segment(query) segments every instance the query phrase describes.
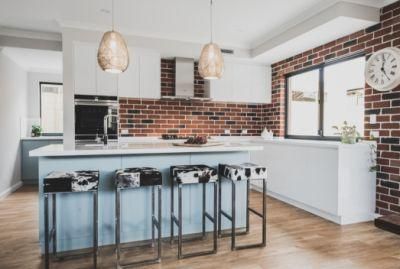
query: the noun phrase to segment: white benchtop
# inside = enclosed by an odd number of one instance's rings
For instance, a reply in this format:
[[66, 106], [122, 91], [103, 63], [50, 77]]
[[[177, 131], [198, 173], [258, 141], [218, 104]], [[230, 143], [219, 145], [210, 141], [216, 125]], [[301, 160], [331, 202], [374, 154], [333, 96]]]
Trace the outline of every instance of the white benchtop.
[[41, 136], [39, 137], [22, 137], [21, 140], [26, 141], [34, 141], [51, 140], [63, 140], [63, 137], [61, 136]]
[[61, 144], [50, 145], [30, 151], [29, 155], [32, 157], [46, 157], [69, 156], [117, 155], [128, 155], [151, 154], [191, 153], [233, 152], [244, 151], [258, 151], [263, 150], [263, 146], [254, 144], [247, 142], [227, 142], [220, 146], [200, 147], [193, 147], [173, 146], [171, 142], [148, 142], [113, 143], [107, 146], [96, 144], [76, 145], [74, 149], [67, 149]]

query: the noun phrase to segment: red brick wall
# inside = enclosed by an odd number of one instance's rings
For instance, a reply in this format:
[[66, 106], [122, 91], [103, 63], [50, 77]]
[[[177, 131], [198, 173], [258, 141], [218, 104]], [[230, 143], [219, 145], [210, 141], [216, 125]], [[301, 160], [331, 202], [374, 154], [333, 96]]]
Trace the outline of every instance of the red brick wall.
[[[265, 110], [265, 120], [268, 126], [274, 130], [275, 135], [284, 136], [285, 120], [285, 78], [286, 74], [323, 63], [328, 60], [335, 59], [348, 56], [358, 52], [364, 52], [368, 58], [374, 52], [387, 47], [393, 46], [400, 47], [400, 0], [381, 10], [381, 22], [376, 25], [307, 51], [272, 65], [272, 104], [266, 105]], [[380, 131], [378, 142], [378, 162], [379, 166], [377, 176], [377, 213], [384, 214], [391, 212], [400, 212], [400, 191], [399, 187], [400, 179], [400, 148], [399, 144], [400, 134], [400, 86], [390, 92], [379, 92], [366, 85], [365, 94], [365, 136], [369, 137], [371, 131]], [[377, 114], [377, 124], [369, 124], [369, 114]]]
[[122, 99], [120, 102], [120, 128], [129, 130], [129, 136], [160, 136], [163, 134], [178, 134], [184, 136], [196, 134], [209, 135], [223, 135], [225, 129], [229, 129], [232, 135], [240, 135], [242, 129], [248, 129], [248, 135], [260, 135], [263, 125], [263, 105], [241, 104], [215, 102], [193, 101], [130, 99]]

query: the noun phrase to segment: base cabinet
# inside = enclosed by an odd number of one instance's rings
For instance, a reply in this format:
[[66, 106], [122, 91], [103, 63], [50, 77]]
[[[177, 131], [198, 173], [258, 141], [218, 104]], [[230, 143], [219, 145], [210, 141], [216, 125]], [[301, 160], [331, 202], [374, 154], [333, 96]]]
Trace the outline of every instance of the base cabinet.
[[41, 138], [39, 139], [29, 139], [21, 141], [21, 166], [22, 182], [25, 184], [38, 184], [38, 177], [39, 173], [38, 168], [39, 166], [38, 161], [38, 157], [30, 157], [29, 154], [30, 151], [41, 147], [53, 144], [62, 144], [63, 142], [62, 138], [56, 140], [52, 139], [50, 140], [46, 140]]
[[[341, 225], [374, 220], [375, 203], [376, 173], [368, 171], [371, 165], [370, 155], [371, 149], [369, 143], [362, 143], [354, 145], [344, 145], [337, 142], [320, 142], [314, 141], [303, 144], [299, 141], [266, 141], [261, 143], [264, 147], [263, 151], [251, 152], [251, 161], [266, 166], [268, 173], [268, 194], [276, 198]], [[261, 185], [254, 185], [254, 189], [261, 190]]]

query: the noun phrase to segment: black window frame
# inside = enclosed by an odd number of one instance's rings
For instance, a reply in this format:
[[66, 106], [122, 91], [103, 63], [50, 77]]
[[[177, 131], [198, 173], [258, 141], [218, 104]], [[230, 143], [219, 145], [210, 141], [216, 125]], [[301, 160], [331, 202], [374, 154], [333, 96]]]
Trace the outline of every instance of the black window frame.
[[[363, 51], [349, 56], [338, 58], [310, 67], [286, 74], [285, 77], [285, 138], [290, 139], [314, 140], [333, 141], [340, 141], [340, 136], [324, 136], [324, 69], [328, 66], [337, 64], [355, 59], [364, 57], [367, 61], [366, 55]], [[291, 77], [304, 73], [309, 72], [315, 70], [319, 70], [319, 81], [318, 85], [319, 107], [318, 131], [318, 135], [313, 136], [303, 135], [288, 135], [288, 127], [289, 95], [289, 84], [288, 82]]]
[[[42, 84], [47, 85], [63, 85], [63, 83], [57, 82], [52, 82], [40, 81], [39, 84], [39, 106], [40, 118], [42, 118], [42, 93], [41, 88], [42, 90]], [[42, 133], [42, 136], [63, 136], [63, 133]]]

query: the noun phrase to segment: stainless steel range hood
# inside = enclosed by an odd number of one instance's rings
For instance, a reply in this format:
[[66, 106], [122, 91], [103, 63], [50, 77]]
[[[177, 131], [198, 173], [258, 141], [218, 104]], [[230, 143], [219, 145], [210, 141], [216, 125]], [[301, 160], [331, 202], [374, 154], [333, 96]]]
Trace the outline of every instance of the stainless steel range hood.
[[189, 58], [175, 57], [175, 96], [163, 96], [162, 99], [173, 99], [194, 100], [210, 100], [210, 98], [199, 97], [195, 97], [194, 90], [194, 59]]

